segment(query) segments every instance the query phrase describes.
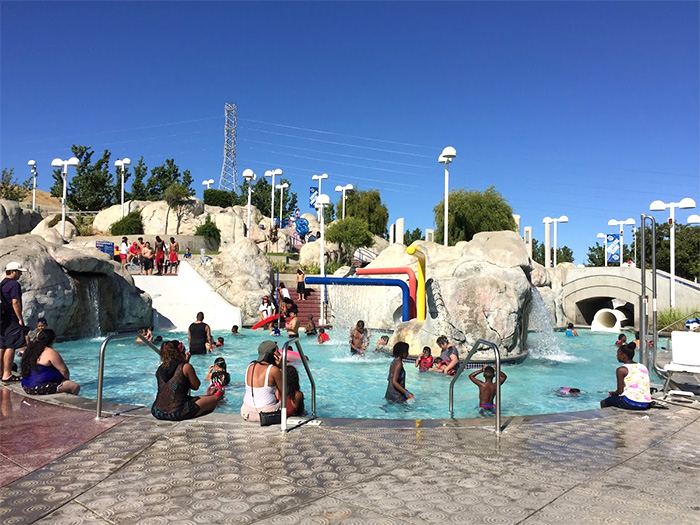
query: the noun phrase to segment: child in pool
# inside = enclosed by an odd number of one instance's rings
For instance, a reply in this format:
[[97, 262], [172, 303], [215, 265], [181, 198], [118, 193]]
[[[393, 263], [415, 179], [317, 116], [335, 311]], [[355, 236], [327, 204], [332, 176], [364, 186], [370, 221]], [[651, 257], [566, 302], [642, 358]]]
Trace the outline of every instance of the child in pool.
[[374, 351], [378, 353], [387, 351], [387, 347], [389, 339], [389, 337], [383, 334], [377, 342]]
[[555, 391], [555, 394], [560, 397], [577, 397], [581, 394], [581, 390], [577, 388], [567, 387], [561, 387]]
[[226, 372], [220, 371], [216, 371], [211, 374], [211, 382], [206, 392], [207, 395], [213, 395], [221, 397], [223, 399], [225, 395], [224, 380], [225, 382]]
[[218, 347], [223, 347], [224, 345], [224, 338], [222, 337], [218, 337], [215, 346]]
[[[494, 398], [496, 393], [496, 383], [494, 382], [495, 372], [492, 366], [483, 365], [480, 370], [476, 370], [469, 375], [469, 379], [479, 387], [479, 407], [483, 415], [485, 411], [492, 412], [495, 410]], [[499, 384], [503, 384], [508, 377], [501, 371], [500, 373]], [[484, 380], [477, 379], [477, 376], [483, 372]]]
[[627, 344], [626, 334], [620, 334], [617, 341], [615, 343], [616, 346], [619, 346]]
[[417, 359], [416, 358], [415, 366], [418, 367], [420, 372], [425, 372], [432, 368], [434, 360], [431, 354], [432, 354], [431, 348], [426, 345], [423, 349], [422, 355]]
[[574, 327], [573, 323], [568, 323], [567, 328], [564, 334], [568, 337], [574, 337], [578, 336], [578, 334]]
[[319, 328], [319, 333], [317, 338], [318, 344], [322, 344], [329, 341], [330, 339], [329, 335], [326, 333], [324, 328]]
[[279, 328], [275, 327], [274, 326], [270, 332], [270, 335], [273, 336], [280, 336], [280, 332]]
[[223, 386], [227, 386], [230, 382], [230, 375], [227, 371], [227, 365], [223, 357], [217, 357], [214, 362], [214, 364], [209, 367], [209, 370], [205, 378], [205, 381], [213, 380], [214, 374], [218, 372], [223, 372]]

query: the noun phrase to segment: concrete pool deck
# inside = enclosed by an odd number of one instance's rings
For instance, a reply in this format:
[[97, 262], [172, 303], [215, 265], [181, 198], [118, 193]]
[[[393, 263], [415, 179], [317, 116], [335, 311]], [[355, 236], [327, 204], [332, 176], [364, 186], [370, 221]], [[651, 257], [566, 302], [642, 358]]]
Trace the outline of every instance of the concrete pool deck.
[[[493, 432], [493, 419], [392, 421], [384, 420], [323, 420], [320, 425], [304, 425], [283, 436], [278, 427], [261, 428], [230, 415], [211, 415], [201, 419], [177, 423], [156, 421], [144, 409], [95, 422], [90, 401], [72, 396], [53, 396], [46, 401], [26, 396], [15, 386], [1, 387], [0, 456], [2, 471], [20, 466], [21, 475], [0, 488], [0, 523], [92, 524], [141, 523], [419, 524], [423, 523], [572, 524], [603, 523], [700, 524], [700, 402], [637, 413], [609, 409], [542, 416], [503, 418], [507, 426], [499, 439]], [[41, 455], [42, 461], [31, 462], [31, 451]]]

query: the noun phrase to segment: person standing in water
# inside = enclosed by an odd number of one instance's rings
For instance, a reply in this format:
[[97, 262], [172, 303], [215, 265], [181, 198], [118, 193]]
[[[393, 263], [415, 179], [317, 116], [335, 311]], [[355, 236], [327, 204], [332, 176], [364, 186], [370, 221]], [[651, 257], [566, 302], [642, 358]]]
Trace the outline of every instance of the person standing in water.
[[369, 335], [368, 330], [365, 329], [365, 324], [363, 320], [358, 320], [356, 327], [351, 330], [349, 340], [351, 355], [359, 355], [364, 356], [365, 351], [369, 344]]
[[395, 402], [404, 402], [415, 398], [414, 394], [408, 391], [405, 386], [405, 372], [402, 361], [408, 357], [409, 349], [408, 343], [404, 342], [397, 342], [393, 348], [393, 360], [391, 364], [389, 374], [387, 378], [388, 383], [385, 397], [388, 401]]

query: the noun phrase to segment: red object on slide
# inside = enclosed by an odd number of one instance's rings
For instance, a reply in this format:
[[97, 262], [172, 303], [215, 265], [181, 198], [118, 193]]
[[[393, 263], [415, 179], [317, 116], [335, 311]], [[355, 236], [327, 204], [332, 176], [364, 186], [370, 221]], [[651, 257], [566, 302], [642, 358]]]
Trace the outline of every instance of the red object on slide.
[[275, 314], [273, 315], [260, 321], [252, 326], [253, 331], [254, 330], [263, 326], [279, 318], [279, 314]]

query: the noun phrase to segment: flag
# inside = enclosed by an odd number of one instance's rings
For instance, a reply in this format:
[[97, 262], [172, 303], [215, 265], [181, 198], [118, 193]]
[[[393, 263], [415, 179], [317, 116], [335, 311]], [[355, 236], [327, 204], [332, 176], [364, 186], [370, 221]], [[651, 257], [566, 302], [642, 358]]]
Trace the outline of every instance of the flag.
[[309, 201], [311, 209], [315, 209], [315, 206], [318, 195], [318, 188], [316, 187], [310, 187]]
[[620, 263], [621, 258], [620, 234], [608, 234], [606, 238], [607, 243], [606, 256], [606, 261], [609, 263]]

